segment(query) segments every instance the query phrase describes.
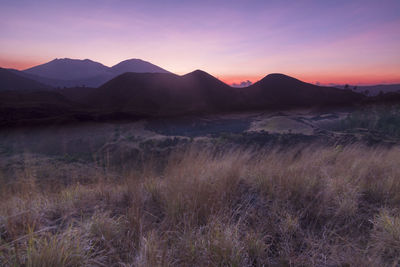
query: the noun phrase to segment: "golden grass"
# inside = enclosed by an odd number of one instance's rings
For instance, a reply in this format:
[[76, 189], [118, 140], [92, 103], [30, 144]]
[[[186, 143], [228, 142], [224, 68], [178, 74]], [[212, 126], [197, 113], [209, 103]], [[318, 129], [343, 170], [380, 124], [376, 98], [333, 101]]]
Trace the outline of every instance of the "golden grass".
[[367, 148], [358, 146], [332, 148], [312, 147], [301, 150], [295, 148], [284, 151], [254, 151], [237, 149], [221, 151], [193, 148], [171, 154], [161, 172], [149, 165], [141, 171], [112, 178], [113, 173], [91, 172], [84, 185], [76, 178], [62, 186], [57, 182], [57, 190], [43, 183], [38, 174], [28, 169], [15, 182], [2, 185], [0, 192], [0, 266], [295, 266], [397, 266], [400, 261], [400, 180], [400, 149]]

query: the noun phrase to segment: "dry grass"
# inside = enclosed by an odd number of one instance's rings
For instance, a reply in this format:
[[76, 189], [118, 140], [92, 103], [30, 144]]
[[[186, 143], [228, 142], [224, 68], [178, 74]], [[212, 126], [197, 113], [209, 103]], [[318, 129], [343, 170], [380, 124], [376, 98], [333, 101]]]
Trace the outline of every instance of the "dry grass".
[[400, 262], [400, 165], [400, 149], [384, 149], [350, 146], [333, 148], [313, 148], [285, 151], [264, 151], [232, 150], [221, 152], [193, 148], [183, 152], [172, 153], [161, 173], [148, 165], [142, 172], [111, 178], [112, 173], [91, 172], [84, 185], [72, 176], [73, 182], [55, 188], [41, 180], [36, 171], [26, 169], [15, 182], [1, 185], [0, 196], [0, 266], [7, 266], [300, 266], [397, 266]]

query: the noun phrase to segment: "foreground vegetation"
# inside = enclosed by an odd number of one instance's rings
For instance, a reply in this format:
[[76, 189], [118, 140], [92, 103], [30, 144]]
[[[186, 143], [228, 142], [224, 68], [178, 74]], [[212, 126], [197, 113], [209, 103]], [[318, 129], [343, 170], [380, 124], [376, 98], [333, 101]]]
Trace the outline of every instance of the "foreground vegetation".
[[140, 171], [133, 170], [122, 175], [100, 168], [91, 171], [83, 178], [81, 173], [70, 171], [70, 182], [49, 178], [41, 179], [40, 165], [28, 165], [20, 174], [18, 179], [9, 182], [4, 176], [0, 189], [0, 266], [300, 266], [397, 266], [400, 262], [400, 152], [399, 148], [368, 148], [354, 145], [345, 147], [311, 147], [307, 149], [256, 151], [237, 149], [218, 151], [193, 147], [172, 153], [162, 168], [154, 161], [148, 161]]
[[371, 106], [356, 110], [348, 115], [346, 119], [342, 121], [340, 126], [338, 128], [339, 130], [350, 131], [357, 129], [362, 129], [367, 130], [376, 134], [379, 134], [385, 137], [400, 138], [400, 105], [383, 105], [381, 106]]

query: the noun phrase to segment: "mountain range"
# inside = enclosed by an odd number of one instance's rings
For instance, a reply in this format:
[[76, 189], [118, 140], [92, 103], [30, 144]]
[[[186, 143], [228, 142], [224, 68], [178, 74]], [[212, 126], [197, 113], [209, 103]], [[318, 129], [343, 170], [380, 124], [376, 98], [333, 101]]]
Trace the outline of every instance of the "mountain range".
[[[127, 119], [149, 117], [158, 117], [225, 112], [260, 110], [278, 110], [302, 108], [352, 107], [356, 105], [386, 102], [400, 102], [400, 94], [394, 93], [369, 97], [358, 91], [313, 85], [283, 74], [269, 74], [259, 81], [246, 87], [232, 87], [203, 71], [197, 70], [181, 76], [169, 72], [148, 62], [136, 59], [124, 61], [111, 68], [90, 60], [56, 59], [45, 64], [22, 71], [0, 68], [0, 126], [21, 125], [44, 123], [59, 123], [77, 121], [95, 121], [115, 119]], [[63, 82], [68, 82], [70, 86], [58, 86]], [[90, 86], [86, 81], [90, 81], [99, 86]]]
[[[49, 62], [25, 70], [7, 69], [18, 75], [34, 80], [50, 88], [57, 88], [90, 87], [98, 87], [118, 76], [127, 72], [142, 73], [170, 73], [170, 72], [149, 62], [138, 59], [131, 59], [125, 60], [111, 67], [106, 66], [98, 62], [87, 59], [82, 60], [76, 59], [63, 58], [61, 59], [55, 59]], [[350, 89], [356, 92], [371, 96], [376, 96], [381, 92], [385, 93], [392, 92], [400, 92], [400, 84], [361, 86], [349, 86], [333, 84], [328, 86], [343, 89]], [[244, 81], [238, 84], [234, 83], [229, 86], [243, 88], [250, 87], [253, 83], [249, 81]], [[6, 89], [3, 84], [0, 88], [1, 91]]]
[[[44, 123], [58, 123], [78, 121], [94, 121], [114, 119], [130, 119], [134, 118], [175, 116], [180, 115], [259, 110], [274, 110], [298, 108], [315, 108], [344, 106], [348, 107], [361, 103], [366, 96], [352, 91], [313, 85], [282, 74], [270, 74], [259, 81], [245, 88], [234, 88], [224, 83], [206, 72], [199, 70], [181, 76], [164, 71], [164, 73], [150, 73], [155, 67], [144, 73], [132, 72], [125, 72], [97, 87], [89, 87], [53, 88], [28, 76], [41, 77], [37, 74], [47, 73], [49, 79], [64, 78], [68, 76], [60, 76], [62, 69], [56, 60], [51, 62], [58, 71], [54, 71], [45, 64], [36, 69], [30, 69], [30, 73], [0, 69], [0, 126], [21, 125]], [[88, 61], [83, 63], [95, 67], [90, 70], [66, 71], [71, 79], [82, 78], [86, 75], [96, 75], [107, 69], [107, 67]], [[137, 66], [128, 61], [114, 66], [115, 73]], [[79, 60], [77, 70], [82, 66]]]
[[62, 88], [67, 87], [97, 87], [117, 76], [126, 72], [147, 73], [169, 73], [169, 72], [149, 62], [138, 59], [131, 59], [123, 61], [111, 67], [108, 67], [100, 63], [87, 59], [83, 60], [64, 58], [62, 59], [55, 59], [49, 62], [21, 71], [13, 69], [9, 69], [13, 72], [19, 75], [52, 87], [58, 87]]
[[282, 74], [270, 74], [258, 82], [246, 88], [232, 88], [204, 71], [197, 70], [188, 74], [180, 76], [174, 74], [148, 73], [126, 73], [115, 78], [98, 88], [92, 91], [80, 103], [109, 110], [129, 112], [139, 111], [143, 113], [154, 115], [173, 115], [181, 113], [212, 112], [219, 112], [245, 110], [278, 109], [302, 107], [333, 106], [350, 105], [364, 98], [363, 95], [350, 91], [312, 85]]

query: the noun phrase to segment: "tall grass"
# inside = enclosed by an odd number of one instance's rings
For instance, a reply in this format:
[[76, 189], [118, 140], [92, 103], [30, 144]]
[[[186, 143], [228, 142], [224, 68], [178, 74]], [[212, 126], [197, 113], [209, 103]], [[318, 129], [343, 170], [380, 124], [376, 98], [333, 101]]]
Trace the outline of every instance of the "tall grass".
[[0, 185], [0, 266], [295, 266], [395, 266], [400, 264], [400, 165], [400, 149], [369, 148], [357, 146], [331, 148], [315, 147], [282, 151], [253, 151], [240, 149], [220, 151], [209, 149], [191, 148], [171, 154], [162, 170], [152, 168], [152, 164], [137, 172], [111, 178], [112, 173], [91, 172], [83, 184], [73, 177], [73, 182], [54, 189], [28, 171], [16, 182]]

